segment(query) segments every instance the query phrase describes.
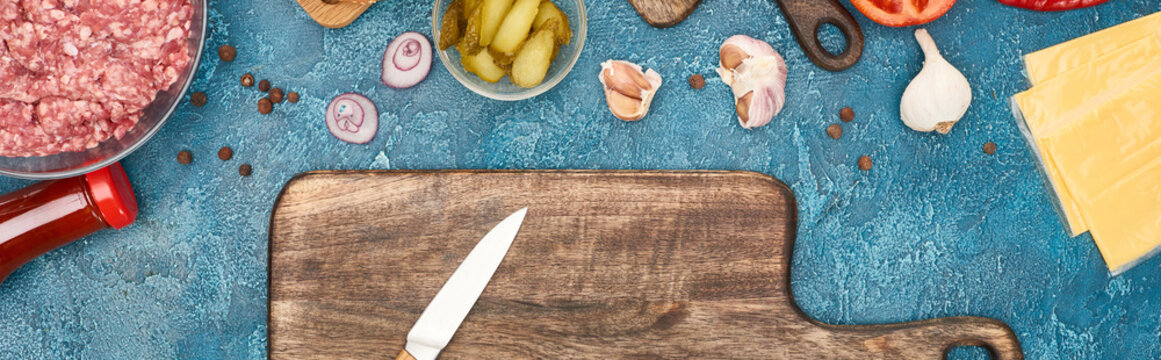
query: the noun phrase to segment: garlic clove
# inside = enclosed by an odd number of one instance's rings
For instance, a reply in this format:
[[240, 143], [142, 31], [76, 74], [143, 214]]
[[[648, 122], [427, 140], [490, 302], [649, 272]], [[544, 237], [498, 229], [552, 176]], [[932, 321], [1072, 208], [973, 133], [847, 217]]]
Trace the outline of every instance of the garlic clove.
[[947, 134], [956, 122], [960, 120], [966, 112], [972, 100], [972, 92], [969, 83], [962, 73], [943, 58], [929, 33], [924, 29], [917, 29], [915, 36], [925, 55], [925, 61], [922, 69], [905, 89], [900, 105], [900, 115], [904, 124], [915, 131], [926, 132], [936, 131], [941, 134]]
[[651, 69], [643, 72], [641, 66], [621, 60], [610, 60], [603, 63], [599, 78], [604, 87], [607, 103], [614, 116], [626, 121], [634, 121], [642, 119], [648, 112], [652, 99], [662, 82], [660, 75]]
[[605, 85], [610, 88], [625, 95], [638, 99], [640, 99], [643, 91], [651, 90], [652, 86], [642, 73], [639, 68], [632, 67], [633, 64], [621, 61], [612, 61], [609, 67], [603, 69], [602, 78], [606, 81]]
[[640, 120], [646, 114], [642, 107], [642, 100], [634, 98], [612, 90], [606, 90], [606, 98], [611, 112], [617, 117], [623, 120], [630, 121]]
[[733, 84], [733, 70], [742, 64], [745, 60], [755, 56], [768, 56], [777, 54], [769, 44], [763, 41], [744, 35], [734, 35], [727, 39], [722, 45], [719, 50], [719, 68], [717, 71], [727, 85]]
[[731, 71], [743, 62], [743, 60], [756, 56], [766, 56], [777, 55], [777, 52], [766, 42], [744, 35], [734, 35], [725, 40], [719, 50], [720, 61], [718, 65]]
[[731, 86], [735, 98], [736, 110], [739, 122], [744, 128], [749, 129], [767, 124], [780, 112], [785, 102], [785, 84], [788, 70], [783, 59], [768, 43], [743, 35], [736, 35], [727, 39], [719, 50], [719, 67], [717, 71], [725, 83]]
[[762, 126], [768, 124], [772, 119], [781, 109], [783, 99], [775, 95], [775, 90], [771, 87], [759, 87], [739, 98], [736, 105], [740, 123], [743, 128], [750, 129]]
[[750, 57], [751, 56], [738, 45], [726, 43], [728, 44], [723, 44], [719, 51], [720, 61], [719, 66], [728, 70], [732, 70], [741, 65], [742, 61]]
[[746, 125], [749, 120], [749, 107], [752, 101], [754, 92], [752, 90], [741, 97], [736, 99], [736, 112], [744, 128], [750, 128], [746, 126]]

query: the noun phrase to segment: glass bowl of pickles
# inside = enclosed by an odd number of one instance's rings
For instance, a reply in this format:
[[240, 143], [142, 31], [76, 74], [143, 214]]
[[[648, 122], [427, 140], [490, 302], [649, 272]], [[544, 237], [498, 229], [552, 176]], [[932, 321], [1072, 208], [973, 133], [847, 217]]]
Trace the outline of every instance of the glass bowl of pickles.
[[450, 73], [467, 88], [483, 96], [497, 100], [512, 101], [527, 99], [547, 91], [563, 80], [577, 62], [583, 48], [587, 25], [585, 6], [583, 0], [435, 0], [432, 26], [437, 55]]

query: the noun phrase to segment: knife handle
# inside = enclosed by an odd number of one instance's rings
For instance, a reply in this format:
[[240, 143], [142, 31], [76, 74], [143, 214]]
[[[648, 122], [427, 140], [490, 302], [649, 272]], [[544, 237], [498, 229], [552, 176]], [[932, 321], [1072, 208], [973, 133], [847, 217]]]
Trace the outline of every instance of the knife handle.
[[401, 351], [395, 360], [416, 360], [412, 355], [405, 350], [401, 350]]

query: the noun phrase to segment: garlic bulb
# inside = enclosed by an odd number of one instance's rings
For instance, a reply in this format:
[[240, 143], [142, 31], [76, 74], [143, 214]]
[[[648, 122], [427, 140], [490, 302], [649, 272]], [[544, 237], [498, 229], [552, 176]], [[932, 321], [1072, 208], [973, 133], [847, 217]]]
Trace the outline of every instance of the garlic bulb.
[[603, 69], [599, 75], [599, 80], [603, 85], [606, 96], [607, 104], [614, 116], [626, 121], [634, 121], [642, 119], [648, 112], [652, 99], [662, 82], [660, 75], [652, 69], [643, 72], [640, 65], [620, 60], [609, 60], [601, 64]]
[[726, 84], [731, 86], [735, 99], [736, 111], [739, 121], [743, 128], [749, 129], [767, 124], [783, 108], [785, 101], [784, 89], [787, 76], [787, 67], [782, 57], [766, 42], [743, 35], [736, 35], [727, 39], [719, 49], [720, 59], [718, 73]]
[[972, 92], [969, 84], [964, 75], [942, 57], [932, 38], [925, 29], [917, 29], [915, 36], [925, 55], [925, 61], [922, 69], [905, 90], [901, 99], [900, 110], [902, 121], [911, 129], [922, 132], [936, 131], [942, 134], [947, 134], [955, 123], [965, 114], [972, 100]]

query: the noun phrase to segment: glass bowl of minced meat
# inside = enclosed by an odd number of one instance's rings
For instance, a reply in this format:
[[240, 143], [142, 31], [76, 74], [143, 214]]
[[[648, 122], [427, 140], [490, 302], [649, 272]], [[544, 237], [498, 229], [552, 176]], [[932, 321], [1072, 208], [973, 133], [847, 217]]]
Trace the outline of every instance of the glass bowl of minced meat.
[[0, 175], [31, 179], [49, 179], [75, 176], [108, 166], [137, 149], [159, 130], [184, 97], [197, 68], [204, 44], [207, 18], [205, 0], [155, 0], [140, 2], [93, 0], [64, 8], [64, 3], [36, 0], [0, 1], [0, 63]]

